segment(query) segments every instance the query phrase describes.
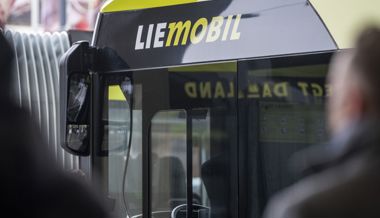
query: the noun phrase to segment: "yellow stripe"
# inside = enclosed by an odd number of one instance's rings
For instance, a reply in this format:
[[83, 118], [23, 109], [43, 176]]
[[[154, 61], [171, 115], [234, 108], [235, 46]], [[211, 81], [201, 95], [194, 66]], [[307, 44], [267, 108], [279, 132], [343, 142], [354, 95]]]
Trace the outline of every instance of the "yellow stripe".
[[360, 31], [364, 29], [367, 25], [380, 25], [380, 0], [310, 0], [314, 7], [317, 11], [331, 33], [333, 37], [337, 43], [340, 49], [351, 48], [354, 44], [356, 38]]
[[264, 77], [268, 77], [268, 75], [275, 77], [298, 77], [313, 78], [317, 77], [318, 78], [323, 77], [325, 76], [327, 71], [328, 71], [328, 65], [312, 65], [310, 66], [289, 67], [283, 68], [276, 68], [268, 70], [268, 69], [253, 70], [249, 70], [248, 73], [249, 76]]
[[108, 100], [119, 101], [126, 101], [126, 98], [121, 89], [119, 85], [113, 85], [108, 87]]
[[102, 13], [115, 12], [133, 10], [162, 7], [167, 6], [171, 6], [176, 5], [193, 3], [205, 1], [209, 1], [207, 0], [108, 0], [103, 6], [101, 10]]
[[178, 72], [195, 73], [206, 73], [210, 72], [217, 73], [233, 73], [237, 72], [237, 62], [225, 62], [221, 63], [216, 63], [197, 65], [169, 68], [168, 70], [169, 72], [173, 72], [180, 73]]

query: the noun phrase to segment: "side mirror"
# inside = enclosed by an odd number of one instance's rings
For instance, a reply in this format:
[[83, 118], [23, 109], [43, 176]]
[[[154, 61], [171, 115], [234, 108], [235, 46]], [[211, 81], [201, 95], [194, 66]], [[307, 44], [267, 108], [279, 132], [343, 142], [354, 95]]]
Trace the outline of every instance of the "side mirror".
[[60, 97], [61, 101], [60, 112], [60, 142], [62, 147], [71, 154], [82, 156], [86, 156], [90, 154], [89, 138], [90, 128], [89, 116], [90, 102], [90, 81], [89, 70], [91, 49], [87, 41], [83, 41], [74, 44], [63, 56], [60, 63]]
[[[112, 71], [120, 69], [127, 69], [128, 65], [120, 58], [116, 52], [108, 48], [100, 48], [91, 47], [87, 41], [80, 41], [73, 44], [71, 48], [62, 56], [60, 63], [60, 97], [61, 101], [60, 112], [60, 144], [65, 150], [72, 154], [80, 156], [88, 156], [90, 152], [90, 95], [91, 85], [89, 72], [90, 68], [93, 72], [106, 71], [104, 70]], [[130, 88], [128, 81], [127, 84], [121, 84], [122, 88]], [[130, 95], [131, 90], [128, 90], [123, 94]]]

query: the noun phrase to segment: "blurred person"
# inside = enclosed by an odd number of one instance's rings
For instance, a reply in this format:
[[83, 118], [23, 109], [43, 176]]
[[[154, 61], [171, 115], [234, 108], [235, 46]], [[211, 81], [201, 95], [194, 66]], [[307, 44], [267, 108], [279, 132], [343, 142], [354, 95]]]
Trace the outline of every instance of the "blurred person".
[[11, 95], [9, 87], [9, 80], [10, 66], [13, 58], [12, 49], [7, 43], [1, 31], [0, 32], [0, 133], [0, 140], [2, 155], [0, 159], [0, 164], [1, 180], [0, 185], [2, 202], [0, 206], [3, 216], [21, 217], [56, 218], [102, 218], [107, 217], [103, 204], [90, 188], [78, 180], [62, 172], [56, 164], [55, 161], [48, 152], [48, 147], [44, 142], [40, 135], [36, 126], [31, 120], [29, 113], [14, 105], [10, 99]]
[[0, 28], [4, 28], [5, 24], [7, 21], [10, 14], [11, 8], [15, 1], [16, 0], [1, 0], [0, 3]]
[[354, 217], [367, 218], [380, 217], [380, 74], [380, 29], [372, 27], [364, 31], [358, 39], [355, 49], [342, 51], [335, 55], [330, 66], [328, 78], [333, 91], [327, 103], [327, 111], [329, 128], [332, 138], [326, 146], [317, 146], [301, 152], [296, 155], [298, 169], [312, 174], [273, 197], [268, 204], [263, 217], [268, 218], [346, 218]]

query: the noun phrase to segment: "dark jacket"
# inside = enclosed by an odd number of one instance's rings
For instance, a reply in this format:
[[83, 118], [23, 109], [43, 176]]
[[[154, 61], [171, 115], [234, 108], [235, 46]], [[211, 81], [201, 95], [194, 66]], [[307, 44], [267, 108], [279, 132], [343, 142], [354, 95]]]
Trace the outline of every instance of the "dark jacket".
[[308, 172], [316, 172], [280, 193], [271, 199], [264, 213], [264, 218], [343, 218], [357, 217], [364, 218], [380, 217], [380, 122], [365, 123], [367, 124], [354, 125], [336, 136], [328, 145], [302, 152], [297, 155], [296, 162], [298, 168]]

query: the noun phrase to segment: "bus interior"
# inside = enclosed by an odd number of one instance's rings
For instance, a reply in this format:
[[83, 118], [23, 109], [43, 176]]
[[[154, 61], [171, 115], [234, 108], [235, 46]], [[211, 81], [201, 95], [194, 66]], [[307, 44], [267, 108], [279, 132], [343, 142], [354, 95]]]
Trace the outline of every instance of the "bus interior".
[[326, 139], [324, 105], [331, 91], [325, 80], [331, 53], [321, 53], [265, 59], [246, 60], [198, 65], [119, 72], [99, 75], [98, 117], [99, 133], [94, 147], [96, 156], [94, 163], [98, 170], [102, 188], [112, 203], [112, 210], [116, 217], [142, 217], [145, 209], [153, 217], [193, 217], [199, 218], [260, 217], [267, 201], [273, 194], [298, 180], [302, 175], [290, 170], [289, 161], [293, 154], [309, 146], [321, 143]]

